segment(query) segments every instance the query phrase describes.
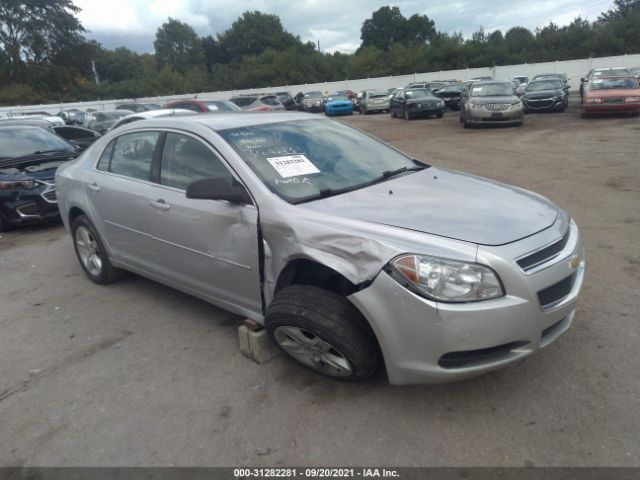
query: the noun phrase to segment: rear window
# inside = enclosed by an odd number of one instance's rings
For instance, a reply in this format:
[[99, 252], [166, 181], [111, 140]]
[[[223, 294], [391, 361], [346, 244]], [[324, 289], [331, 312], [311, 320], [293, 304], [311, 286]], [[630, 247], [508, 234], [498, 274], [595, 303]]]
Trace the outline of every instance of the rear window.
[[267, 105], [274, 106], [276, 106], [280, 104], [279, 100], [274, 96], [267, 96], [261, 98], [261, 102]]
[[241, 107], [243, 107], [248, 106], [255, 102], [257, 99], [256, 97], [238, 97], [230, 100], [232, 101], [232, 102]]

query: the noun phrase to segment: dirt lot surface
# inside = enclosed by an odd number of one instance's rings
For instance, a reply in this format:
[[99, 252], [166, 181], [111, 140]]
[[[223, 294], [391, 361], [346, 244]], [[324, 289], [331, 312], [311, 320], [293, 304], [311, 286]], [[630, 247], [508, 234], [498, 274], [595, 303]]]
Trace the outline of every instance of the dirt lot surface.
[[2, 233], [0, 248], [0, 465], [454, 465], [640, 465], [640, 180], [640, 121], [636, 118], [580, 119], [575, 107], [566, 113], [528, 115], [522, 128], [463, 130], [454, 111], [439, 119], [406, 121], [381, 115], [347, 117], [344, 121], [369, 131], [409, 153], [440, 167], [466, 171], [540, 192], [566, 209], [581, 227], [587, 250], [587, 279], [573, 327], [553, 345], [515, 367], [461, 383], [433, 386], [391, 387], [381, 380], [359, 385], [332, 382], [305, 371], [280, 357], [260, 367], [243, 358], [239, 352], [236, 329], [241, 319], [198, 300], [134, 275], [107, 288], [94, 285], [84, 277], [74, 255], [70, 239], [59, 224]]

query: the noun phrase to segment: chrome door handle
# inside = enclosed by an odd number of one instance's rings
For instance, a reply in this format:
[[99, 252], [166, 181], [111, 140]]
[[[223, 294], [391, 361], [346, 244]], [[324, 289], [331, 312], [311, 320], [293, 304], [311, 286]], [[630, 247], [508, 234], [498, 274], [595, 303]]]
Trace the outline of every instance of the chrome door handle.
[[163, 199], [159, 199], [155, 201], [150, 201], [148, 204], [154, 208], [165, 211], [170, 209], [170, 205], [168, 205]]
[[91, 183], [93, 184], [89, 184], [87, 188], [91, 191], [95, 192], [99, 192], [101, 190], [97, 183]]

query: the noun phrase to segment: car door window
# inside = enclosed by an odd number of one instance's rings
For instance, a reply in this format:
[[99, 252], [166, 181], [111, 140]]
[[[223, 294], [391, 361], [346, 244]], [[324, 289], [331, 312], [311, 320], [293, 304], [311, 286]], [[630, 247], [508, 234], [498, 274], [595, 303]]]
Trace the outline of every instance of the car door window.
[[155, 149], [160, 133], [158, 132], [136, 132], [123, 135], [117, 138], [111, 159], [109, 171], [118, 174], [142, 180], [149, 180], [152, 160]]
[[195, 181], [214, 177], [226, 179], [231, 184], [233, 176], [222, 161], [205, 145], [200, 141], [189, 136], [172, 133], [168, 133], [165, 140], [162, 157], [160, 184], [186, 190], [189, 185]]

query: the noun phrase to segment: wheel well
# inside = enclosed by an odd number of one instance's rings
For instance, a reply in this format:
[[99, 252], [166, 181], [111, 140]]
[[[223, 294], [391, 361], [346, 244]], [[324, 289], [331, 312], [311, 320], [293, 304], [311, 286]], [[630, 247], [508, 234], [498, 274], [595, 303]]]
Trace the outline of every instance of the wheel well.
[[80, 208], [76, 207], [72, 207], [69, 213], [69, 226], [71, 226], [75, 220], [75, 219], [81, 215], [84, 215], [84, 213]]
[[303, 285], [311, 285], [328, 290], [343, 296], [347, 296], [363, 288], [365, 285], [356, 285], [339, 273], [332, 269], [315, 261], [304, 259], [299, 259], [290, 262], [282, 271], [279, 276], [276, 286], [275, 293], [288, 286], [296, 284]]

